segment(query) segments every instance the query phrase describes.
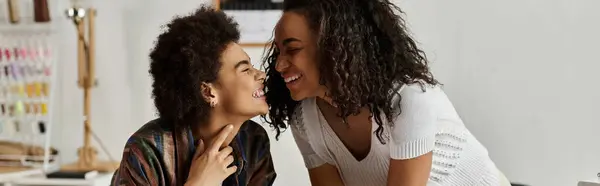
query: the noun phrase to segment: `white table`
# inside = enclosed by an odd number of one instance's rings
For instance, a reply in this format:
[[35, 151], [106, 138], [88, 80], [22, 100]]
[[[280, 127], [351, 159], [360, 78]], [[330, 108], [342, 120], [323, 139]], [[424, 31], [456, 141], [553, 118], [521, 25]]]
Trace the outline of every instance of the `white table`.
[[34, 186], [32, 185], [39, 186], [105, 186], [109, 185], [113, 174], [111, 173], [103, 173], [105, 174], [100, 174], [94, 178], [88, 180], [72, 179], [48, 179], [42, 174], [14, 179], [10, 181], [4, 183], [4, 186]]
[[577, 186], [600, 186], [600, 182], [596, 181], [587, 180], [585, 181], [580, 181]]

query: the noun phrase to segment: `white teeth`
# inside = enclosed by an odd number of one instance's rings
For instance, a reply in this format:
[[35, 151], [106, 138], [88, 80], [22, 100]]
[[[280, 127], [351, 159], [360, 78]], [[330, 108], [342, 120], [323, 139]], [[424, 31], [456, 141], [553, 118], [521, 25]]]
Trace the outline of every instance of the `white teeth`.
[[285, 83], [288, 83], [295, 80], [300, 79], [298, 78], [302, 77], [300, 74], [298, 75], [291, 76], [289, 77], [284, 79]]
[[264, 91], [259, 89], [259, 90], [254, 91], [252, 96], [255, 98], [259, 98], [263, 96], [264, 96]]

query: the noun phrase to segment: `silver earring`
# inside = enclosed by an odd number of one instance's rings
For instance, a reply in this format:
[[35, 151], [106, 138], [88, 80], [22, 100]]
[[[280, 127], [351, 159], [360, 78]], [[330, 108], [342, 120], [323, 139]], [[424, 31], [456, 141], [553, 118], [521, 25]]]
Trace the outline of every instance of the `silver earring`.
[[217, 101], [212, 101], [211, 99], [210, 103], [210, 107], [215, 107], [217, 103], [215, 102]]

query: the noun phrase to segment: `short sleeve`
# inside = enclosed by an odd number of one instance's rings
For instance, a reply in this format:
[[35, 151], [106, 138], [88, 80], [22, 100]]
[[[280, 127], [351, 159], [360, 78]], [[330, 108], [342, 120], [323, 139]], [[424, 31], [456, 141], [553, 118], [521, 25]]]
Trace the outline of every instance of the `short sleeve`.
[[391, 131], [391, 135], [390, 154], [391, 158], [399, 160], [416, 158], [432, 151], [434, 147], [435, 139], [437, 116], [435, 104], [438, 99], [437, 92], [440, 92], [435, 88], [429, 87], [425, 84], [425, 92], [419, 84], [414, 85], [408, 85], [400, 90], [401, 99], [400, 106], [401, 113], [394, 119]]
[[322, 158], [318, 156], [311, 146], [308, 140], [308, 137], [304, 123], [302, 115], [302, 108], [299, 104], [292, 118], [289, 122], [291, 127], [292, 134], [297, 145], [300, 151], [307, 169], [310, 169], [318, 167], [326, 163]]

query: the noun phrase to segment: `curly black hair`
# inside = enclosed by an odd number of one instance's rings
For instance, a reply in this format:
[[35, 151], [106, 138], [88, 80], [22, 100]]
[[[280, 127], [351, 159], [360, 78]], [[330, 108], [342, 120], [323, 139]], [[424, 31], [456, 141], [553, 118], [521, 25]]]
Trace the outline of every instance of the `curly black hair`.
[[[338, 107], [338, 116], [346, 120], [348, 116], [358, 114], [361, 107], [368, 107], [374, 116], [385, 114], [387, 121], [392, 121], [393, 115], [401, 111], [392, 109], [400, 102], [393, 103], [392, 99], [396, 96], [400, 96], [397, 90], [404, 84], [420, 83], [424, 89], [425, 84], [435, 85], [439, 83], [433, 76], [428, 67], [428, 61], [423, 51], [417, 47], [417, 43], [411, 37], [405, 25], [404, 19], [400, 16], [403, 12], [396, 6], [388, 0], [285, 0], [283, 6], [284, 12], [294, 12], [302, 15], [306, 18], [310, 28], [318, 39], [317, 44], [318, 50], [317, 61], [320, 72], [320, 83], [328, 88], [328, 95]], [[298, 103], [292, 99], [282, 77], [275, 67], [279, 51], [273, 42], [269, 48], [263, 65], [267, 72], [266, 82], [267, 96], [266, 100], [270, 106], [269, 115], [262, 118], [277, 130], [277, 138], [287, 127], [285, 121], [291, 117]], [[383, 144], [387, 140], [382, 137], [383, 131], [383, 122], [381, 118], [375, 117], [378, 127], [375, 132], [378, 138]]]
[[221, 11], [216, 10], [206, 6], [202, 6], [190, 15], [176, 17], [165, 26], [166, 30], [160, 34], [150, 54], [151, 63], [149, 72], [153, 78], [152, 91], [154, 102], [160, 118], [176, 125], [188, 126], [200, 122], [209, 114], [210, 106], [200, 93], [202, 83], [211, 83], [218, 79], [218, 72], [221, 66], [220, 59], [221, 55], [229, 44], [239, 41], [240, 33], [236, 22]]

